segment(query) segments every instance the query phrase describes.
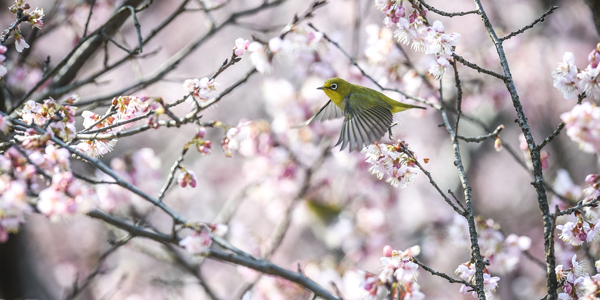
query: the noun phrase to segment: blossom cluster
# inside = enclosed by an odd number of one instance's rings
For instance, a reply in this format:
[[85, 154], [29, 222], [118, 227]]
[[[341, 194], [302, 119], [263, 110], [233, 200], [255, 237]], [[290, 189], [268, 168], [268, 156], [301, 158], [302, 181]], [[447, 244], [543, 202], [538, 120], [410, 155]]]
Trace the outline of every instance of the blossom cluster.
[[207, 102], [215, 99], [218, 95], [216, 91], [216, 87], [218, 83], [206, 77], [200, 79], [195, 78], [193, 79], [189, 79], [185, 80], [183, 85], [185, 91], [191, 94], [201, 102]]
[[320, 48], [327, 49], [322, 33], [311, 31], [301, 27], [293, 27], [291, 31], [283, 39], [279, 36], [271, 39], [267, 42], [254, 41], [248, 45], [248, 50], [251, 52], [250, 59], [252, 63], [260, 73], [269, 74], [272, 70], [273, 58], [280, 58], [290, 63], [294, 64], [296, 72], [299, 72], [301, 76], [305, 76], [311, 72], [317, 73], [326, 77], [332, 77], [333, 73], [327, 65], [322, 62], [323, 57], [319, 56], [317, 52]]
[[[572, 256], [570, 268], [566, 268], [562, 265], [558, 265], [555, 269], [559, 283], [561, 283], [562, 293], [559, 293], [558, 298], [563, 300], [586, 299], [592, 300], [597, 299], [600, 295], [600, 274], [590, 276], [587, 271], [585, 261], [577, 262], [577, 254]], [[596, 271], [600, 272], [600, 261], [595, 262]]]
[[399, 140], [397, 145], [388, 145], [383, 143], [381, 144], [376, 142], [373, 144], [366, 147], [361, 151], [365, 154], [366, 162], [372, 165], [369, 170], [372, 174], [376, 175], [378, 179], [382, 180], [385, 174], [387, 176], [386, 181], [395, 187], [404, 188], [414, 183], [417, 169], [414, 163], [414, 159], [400, 149], [407, 144]]
[[[406, 44], [411, 44], [411, 48], [415, 50], [434, 55], [436, 60], [430, 64], [429, 73], [439, 80], [442, 78], [453, 60], [452, 56], [454, 49], [458, 44], [460, 38], [460, 34], [456, 33], [447, 34], [441, 21], [435, 21], [429, 26], [425, 15], [421, 15], [418, 10], [414, 10], [408, 17], [403, 6], [403, 0], [375, 0], [375, 4], [385, 15], [384, 24], [388, 27], [397, 26], [394, 35], [399, 42]], [[426, 15], [426, 10], [422, 12]]]
[[228, 226], [220, 223], [213, 224], [207, 224], [200, 229], [195, 231], [195, 232], [179, 241], [179, 245], [183, 247], [189, 253], [193, 255], [201, 255], [205, 253], [211, 245], [212, 243], [211, 233], [218, 236], [224, 236], [228, 230]]
[[211, 153], [212, 149], [212, 143], [210, 140], [206, 140], [204, 139], [206, 135], [206, 128], [204, 127], [200, 127], [192, 140], [186, 144], [186, 148], [190, 147], [191, 146], [195, 146], [197, 150], [197, 151], [203, 155], [208, 155]]
[[244, 142], [251, 139], [255, 138], [255, 134], [253, 129], [252, 122], [241, 120], [238, 125], [227, 130], [225, 136], [222, 141], [221, 145], [226, 156], [231, 158], [233, 155], [233, 151], [239, 150]]
[[359, 271], [360, 287], [366, 291], [365, 300], [377, 300], [387, 289], [391, 295], [391, 299], [416, 300], [424, 299], [425, 295], [420, 291], [420, 287], [417, 282], [418, 272], [418, 265], [411, 260], [420, 253], [420, 246], [414, 246], [404, 251], [394, 250], [389, 246], [385, 246], [383, 251], [384, 255], [381, 259], [381, 271], [378, 275], [363, 271]]
[[570, 139], [578, 143], [581, 150], [590, 153], [600, 153], [600, 108], [588, 102], [583, 103], [575, 106], [571, 111], [561, 114], [560, 117], [565, 124], [566, 132]]
[[[51, 142], [45, 140], [38, 143], [30, 143], [28, 149], [19, 149], [14, 146], [5, 151], [0, 157], [0, 243], [8, 240], [8, 233], [17, 233], [20, 223], [24, 223], [26, 214], [33, 211], [33, 205], [40, 212], [53, 220], [60, 219], [74, 215], [87, 213], [95, 206], [96, 198], [94, 190], [75, 178], [70, 169], [70, 152], [64, 148], [58, 148]], [[29, 191], [36, 191], [38, 198], [37, 202], [30, 199]], [[39, 173], [51, 178], [48, 186]]]
[[[38, 29], [42, 29], [43, 25], [43, 21], [44, 13], [43, 9], [37, 8], [31, 11], [27, 11], [31, 8], [29, 4], [24, 2], [23, 0], [15, 0], [15, 4], [9, 7], [10, 11], [18, 16], [22, 16], [20, 20], [28, 22]], [[22, 35], [20, 31], [20, 24], [13, 30], [13, 36], [15, 39], [15, 47], [18, 52], [22, 52], [25, 48], [29, 48], [29, 46]]]
[[[600, 237], [600, 217], [595, 209], [589, 207], [575, 213], [576, 221], [569, 221], [564, 224], [555, 226], [557, 229], [561, 231], [559, 238], [571, 245], [576, 246], [582, 245], [585, 242], [591, 242]], [[586, 177], [585, 182], [590, 186], [582, 190], [577, 186], [573, 185], [570, 193], [574, 196], [573, 200], [577, 201], [580, 196], [584, 196], [581, 200], [582, 203], [587, 203], [600, 196], [600, 175], [595, 174], [591, 174]]]
[[[476, 284], [475, 279], [476, 267], [474, 263], [470, 262], [466, 262], [458, 266], [458, 267], [454, 272], [462, 279], [474, 285]], [[492, 277], [485, 266], [483, 270], [484, 290], [487, 299], [492, 299], [492, 294], [498, 286], [498, 282], [500, 278], [496, 276]], [[459, 292], [465, 295], [471, 293], [472, 297], [477, 299], [477, 292], [472, 289], [464, 284], [460, 287]]]
[[572, 52], [566, 52], [563, 57], [563, 62], [559, 63], [557, 67], [551, 74], [554, 79], [553, 84], [556, 89], [562, 93], [565, 99], [572, 99], [580, 93], [583, 92], [589, 97], [595, 100], [600, 100], [600, 80], [598, 77], [600, 70], [598, 66], [600, 62], [600, 42], [595, 49], [592, 50], [588, 56], [588, 64], [586, 68], [582, 70], [577, 68], [574, 62], [575, 58]]
[[[28, 100], [20, 112], [21, 119], [28, 124], [32, 125], [36, 125], [41, 128], [47, 126], [52, 130], [48, 132], [66, 141], [72, 140], [76, 136], [75, 119], [75, 108], [69, 105], [69, 104], [77, 98], [75, 97], [64, 100], [58, 101], [50, 98], [43, 101], [43, 103], [38, 103], [32, 100]], [[25, 133], [26, 136], [38, 134], [33, 130]]]
[[[159, 108], [157, 99], [153, 98], [130, 96], [121, 96], [117, 98], [114, 98], [112, 104], [114, 108], [114, 113], [104, 117], [96, 113], [89, 111], [82, 112], [84, 131], [91, 133], [109, 133], [121, 131], [130, 128], [135, 124], [131, 120], [141, 116], [152, 110]], [[116, 139], [95, 139], [91, 140], [84, 140], [77, 144], [76, 148], [83, 153], [92, 157], [99, 157], [111, 151], [117, 141]]]
[[[521, 252], [528, 250], [531, 245], [531, 238], [524, 236], [519, 236], [512, 234], [505, 236], [500, 230], [500, 226], [491, 219], [476, 218], [476, 223], [478, 235], [478, 240], [483, 258], [489, 262], [488, 269], [493, 272], [504, 274], [512, 271], [519, 265]], [[468, 248], [470, 244], [470, 240], [468, 226], [466, 219], [461, 216], [456, 215], [448, 230], [449, 239], [458, 246]]]

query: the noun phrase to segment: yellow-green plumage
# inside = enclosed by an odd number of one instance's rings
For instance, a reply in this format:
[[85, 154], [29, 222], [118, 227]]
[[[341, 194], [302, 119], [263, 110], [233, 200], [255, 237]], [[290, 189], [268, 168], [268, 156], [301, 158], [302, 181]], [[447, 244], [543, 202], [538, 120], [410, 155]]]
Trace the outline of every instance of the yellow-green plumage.
[[424, 108], [418, 106], [406, 104], [396, 101], [379, 92], [372, 89], [349, 83], [342, 79], [338, 78], [330, 78], [322, 86], [318, 88], [323, 90], [331, 100], [311, 118], [306, 122], [309, 123], [318, 118], [322, 120], [332, 119], [344, 116], [345, 117], [340, 136], [337, 145], [342, 144], [341, 150], [343, 150], [349, 145], [350, 152], [358, 148], [359, 151], [364, 145], [368, 145], [380, 139], [385, 133], [391, 125], [393, 118], [391, 114], [413, 108]]

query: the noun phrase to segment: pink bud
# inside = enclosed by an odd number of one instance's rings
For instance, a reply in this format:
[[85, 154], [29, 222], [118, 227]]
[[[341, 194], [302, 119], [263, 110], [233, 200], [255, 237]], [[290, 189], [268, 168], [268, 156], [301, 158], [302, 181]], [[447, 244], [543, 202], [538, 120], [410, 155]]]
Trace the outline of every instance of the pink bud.
[[206, 133], [206, 128], [204, 127], [200, 127], [198, 130], [197, 134], [195, 135], [200, 138], [201, 138], [201, 139], [205, 137]]
[[392, 252], [393, 250], [391, 246], [390, 245], [386, 245], [385, 247], [384, 245], [383, 252], [383, 256], [386, 257], [390, 257], [392, 256]]
[[600, 175], [596, 174], [590, 174], [586, 176], [585, 181], [586, 183], [590, 185], [595, 185], [593, 184], [597, 183], [600, 178]]

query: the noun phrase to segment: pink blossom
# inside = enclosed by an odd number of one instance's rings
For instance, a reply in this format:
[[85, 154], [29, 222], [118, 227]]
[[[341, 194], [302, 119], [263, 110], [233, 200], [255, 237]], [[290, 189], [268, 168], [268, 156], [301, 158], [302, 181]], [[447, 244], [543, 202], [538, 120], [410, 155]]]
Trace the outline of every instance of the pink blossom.
[[580, 148], [584, 151], [590, 153], [600, 153], [600, 108], [587, 102], [577, 105], [569, 112], [561, 114], [560, 117], [566, 125], [567, 135], [575, 142], [579, 143]]
[[110, 152], [116, 144], [118, 140], [85, 140], [76, 145], [75, 148], [79, 151], [93, 158], [100, 157]]
[[238, 38], [235, 42], [234, 52], [235, 56], [239, 57], [243, 55], [248, 48], [248, 47], [250, 43], [249, 41], [242, 38]]
[[436, 20], [431, 27], [428, 28], [428, 33], [425, 39], [426, 40], [425, 51], [426, 54], [433, 54], [437, 56], [450, 57], [453, 52], [453, 48], [457, 46], [460, 38], [460, 34], [456, 33], [448, 34], [444, 32], [444, 27], [440, 21]]
[[44, 156], [47, 162], [51, 164], [61, 168], [61, 169], [65, 170], [69, 169], [70, 165], [70, 158], [71, 154], [67, 149], [63, 148], [56, 148], [53, 144], [49, 144], [45, 149], [45, 154]]
[[226, 156], [230, 158], [233, 154], [233, 151], [239, 150], [244, 143], [249, 140], [254, 138], [252, 133], [251, 122], [249, 121], [242, 121], [235, 127], [231, 128], [227, 131], [226, 135], [222, 141], [222, 146]]
[[30, 47], [29, 45], [18, 31], [14, 31], [15, 45], [15, 47], [18, 52], [22, 52], [25, 49]]
[[589, 65], [591, 68], [595, 68], [599, 65], [600, 61], [600, 45], [597, 45], [596, 49], [592, 50], [588, 56], [588, 59]]
[[397, 24], [398, 29], [394, 32], [394, 35], [398, 41], [404, 44], [409, 44], [412, 40], [413, 36], [417, 37], [417, 32], [409, 25], [411, 25], [408, 20], [404, 18], [400, 18], [398, 23]]
[[492, 297], [492, 293], [497, 289], [500, 278], [496, 276], [493, 277], [489, 274], [485, 273], [483, 274], [484, 284], [484, 290], [488, 299]]
[[378, 299], [378, 297], [384, 290], [383, 284], [375, 274], [359, 270], [357, 274], [360, 280], [359, 286], [365, 290], [367, 294], [364, 299], [367, 300], [374, 300]]
[[284, 45], [284, 41], [280, 38], [279, 37], [275, 37], [268, 41], [269, 50], [273, 52], [274, 53], [276, 53], [282, 50]]
[[383, 252], [383, 256], [386, 257], [391, 257], [392, 255], [392, 250], [393, 250], [391, 246], [390, 245], [386, 245], [385, 247], [384, 245]]
[[200, 255], [206, 252], [209, 248], [212, 243], [212, 240], [209, 233], [204, 230], [199, 234], [195, 232], [191, 235], [190, 235], [179, 241], [179, 245], [181, 246], [192, 255]]
[[37, 29], [42, 29], [43, 25], [43, 21], [44, 13], [43, 9], [37, 8], [30, 12], [29, 13], [29, 20], [28, 20], [33, 26], [39, 28]]
[[248, 47], [248, 51], [251, 51], [250, 58], [251, 61], [259, 73], [265, 74], [269, 74], [272, 70], [272, 66], [271, 61], [267, 53], [264, 45], [256, 41], [251, 43]]
[[182, 173], [179, 174], [177, 181], [180, 186], [184, 188], [188, 187], [195, 188], [197, 183], [197, 179], [195, 173], [192, 171], [190, 171], [183, 169]]
[[572, 245], [577, 246], [583, 244], [584, 240], [590, 242], [597, 238], [600, 234], [600, 226], [599, 224], [600, 220], [593, 224], [591, 224], [580, 216], [578, 218], [576, 223], [568, 222], [563, 225], [557, 225], [556, 228], [562, 231], [559, 236], [563, 241], [567, 242]]
[[[217, 97], [216, 88], [217, 84], [214, 80], [210, 80], [206, 77], [200, 79], [194, 78], [196, 79], [189, 79], [184, 82], [184, 89], [189, 93], [191, 93], [201, 101], [204, 102], [212, 100]], [[188, 102], [193, 100], [188, 100]]]
[[366, 162], [372, 164], [369, 170], [371, 173], [376, 175], [378, 179], [382, 179], [385, 174], [389, 177], [385, 181], [396, 187], [405, 188], [413, 183], [416, 175], [416, 169], [412, 164], [409, 157], [404, 153], [399, 152], [399, 146], [391, 146], [391, 145], [375, 143], [364, 148], [361, 152], [365, 154]]
[[432, 62], [428, 71], [431, 75], [433, 75], [436, 80], [440, 80], [444, 75], [446, 71], [446, 70], [450, 65], [450, 64], [449, 60], [442, 56], [439, 56], [436, 61]]
[[574, 63], [574, 55], [570, 52], [566, 52], [563, 57], [563, 62], [558, 64], [558, 67], [552, 72], [552, 76], [554, 80], [553, 86], [558, 89], [563, 95], [565, 99], [570, 99], [576, 96], [579, 91], [575, 81], [577, 77], [577, 68]]
[[588, 66], [585, 70], [581, 71], [577, 76], [580, 80], [579, 85], [579, 89], [584, 92], [590, 97], [595, 100], [600, 100], [600, 81], [599, 77], [600, 67], [592, 68]]

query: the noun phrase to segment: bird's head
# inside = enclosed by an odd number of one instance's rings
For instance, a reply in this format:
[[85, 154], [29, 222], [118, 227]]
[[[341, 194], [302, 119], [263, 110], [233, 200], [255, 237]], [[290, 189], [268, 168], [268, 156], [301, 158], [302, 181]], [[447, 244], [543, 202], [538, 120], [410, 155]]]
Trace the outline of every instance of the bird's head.
[[330, 99], [336, 104], [340, 103], [349, 92], [352, 85], [346, 81], [340, 78], [332, 78], [324, 82], [323, 86], [316, 88], [323, 90]]

